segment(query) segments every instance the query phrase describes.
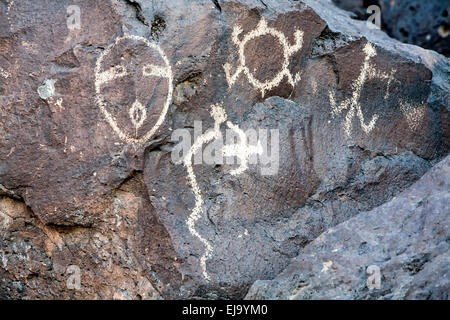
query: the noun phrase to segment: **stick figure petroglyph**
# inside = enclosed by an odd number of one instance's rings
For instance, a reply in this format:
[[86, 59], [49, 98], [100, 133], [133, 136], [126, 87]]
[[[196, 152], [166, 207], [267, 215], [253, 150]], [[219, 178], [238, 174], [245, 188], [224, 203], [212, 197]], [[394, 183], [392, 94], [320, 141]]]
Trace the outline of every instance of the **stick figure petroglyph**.
[[[287, 77], [289, 83], [293, 88], [300, 79], [300, 74], [292, 75], [289, 69], [289, 63], [291, 56], [302, 48], [303, 42], [303, 31], [298, 30], [294, 33], [295, 41], [295, 45], [290, 45], [287, 39], [283, 33], [275, 29], [268, 26], [264, 17], [262, 17], [257, 26], [256, 29], [246, 34], [242, 40], [239, 40], [239, 36], [243, 31], [240, 25], [234, 26], [232, 37], [233, 43], [238, 47], [239, 59], [240, 64], [234, 74], [231, 74], [231, 66], [228, 62], [223, 66], [225, 73], [227, 82], [230, 88], [234, 84], [242, 73], [246, 75], [249, 81], [255, 88], [260, 90], [263, 98], [266, 91], [276, 87], [280, 84], [284, 77]], [[275, 75], [273, 79], [263, 82], [259, 81], [250, 71], [246, 64], [245, 49], [246, 44], [251, 40], [265, 35], [269, 35], [277, 38], [283, 48], [283, 63], [280, 72]]]
[[228, 128], [234, 131], [239, 137], [239, 142], [234, 144], [226, 145], [222, 148], [223, 156], [237, 156], [240, 160], [240, 165], [237, 169], [231, 170], [229, 174], [236, 175], [243, 173], [248, 167], [248, 158], [254, 154], [263, 154], [263, 149], [259, 140], [257, 145], [249, 145], [245, 132], [230, 121], [227, 121], [227, 114], [220, 104], [211, 105], [210, 115], [214, 120], [214, 128], [206, 132], [198, 137], [184, 158], [183, 163], [187, 171], [189, 183], [193, 191], [195, 198], [195, 205], [190, 214], [186, 223], [191, 234], [202, 242], [205, 247], [205, 251], [200, 260], [203, 275], [205, 279], [209, 281], [210, 279], [206, 269], [206, 261], [212, 255], [213, 248], [209, 241], [199, 234], [195, 227], [197, 221], [201, 218], [203, 211], [203, 198], [193, 168], [193, 164], [192, 157], [201, 149], [203, 145], [221, 137], [220, 126], [226, 122]]
[[370, 133], [374, 128], [379, 117], [378, 114], [374, 114], [371, 120], [367, 124], [365, 121], [360, 102], [361, 93], [364, 85], [367, 80], [376, 78], [387, 80], [387, 90], [384, 99], [386, 100], [390, 94], [390, 88], [392, 81], [396, 81], [392, 75], [396, 72], [395, 68], [390, 74], [377, 71], [374, 67], [370, 66], [370, 59], [376, 56], [376, 49], [369, 43], [367, 43], [363, 50], [366, 55], [358, 78], [353, 82], [352, 87], [353, 92], [352, 96], [346, 99], [339, 105], [337, 105], [335, 97], [335, 92], [329, 91], [329, 98], [332, 110], [332, 115], [335, 116], [348, 109], [347, 114], [343, 122], [344, 129], [347, 136], [351, 136], [352, 123], [353, 117], [357, 116], [359, 119], [361, 127], [366, 134]]
[[[173, 87], [173, 80], [171, 67], [167, 58], [161, 48], [157, 45], [140, 36], [129, 35], [125, 35], [116, 39], [99, 57], [96, 63], [95, 72], [95, 84], [97, 104], [111, 127], [119, 137], [129, 143], [144, 143], [152, 137], [163, 123], [171, 102]], [[133, 102], [127, 101], [120, 104], [126, 106], [128, 119], [134, 130], [134, 135], [127, 132], [119, 124], [114, 116], [113, 112], [107, 107], [107, 100], [103, 94], [104, 86], [116, 81], [119, 87], [121, 79], [133, 76], [139, 76], [138, 85], [145, 85], [145, 78], [151, 77], [160, 78], [167, 81], [167, 97], [164, 102], [162, 109], [154, 125], [146, 132], [139, 134], [139, 131], [148, 119], [148, 112], [146, 104], [153, 99], [153, 96], [149, 97], [145, 96], [149, 92], [154, 92], [149, 88], [145, 88], [140, 95], [145, 97], [138, 98], [137, 92]], [[139, 55], [132, 57], [127, 47], [119, 63], [117, 65], [107, 68], [103, 65], [107, 57], [111, 56], [112, 50], [114, 49], [125, 41], [129, 41], [139, 45], [144, 45], [150, 51], [156, 52], [164, 65], [159, 65], [145, 62], [138, 60], [143, 58]], [[136, 60], [133, 66], [133, 70], [129, 70], [131, 62], [126, 60], [131, 60], [130, 56]], [[129, 87], [122, 91], [130, 91]]]

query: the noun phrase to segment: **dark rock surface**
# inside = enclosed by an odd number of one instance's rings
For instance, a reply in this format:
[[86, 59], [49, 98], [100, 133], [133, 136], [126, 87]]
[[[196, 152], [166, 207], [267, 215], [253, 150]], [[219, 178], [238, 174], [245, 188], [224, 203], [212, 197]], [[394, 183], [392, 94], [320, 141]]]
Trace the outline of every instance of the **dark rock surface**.
[[371, 5], [378, 5], [381, 10], [381, 29], [390, 36], [403, 42], [417, 45], [427, 49], [432, 49], [446, 56], [450, 56], [450, 1], [446, 0], [429, 0], [427, 1], [418, 0], [332, 0], [336, 5], [345, 10], [355, 13], [354, 19], [367, 20], [371, 13], [367, 13], [367, 8]]
[[[353, 20], [326, 1], [214, 1], [206, 0], [138, 1], [0, 1], [0, 38], [0, 244], [0, 298], [107, 298], [128, 299], [151, 298], [243, 298], [254, 281], [275, 278], [304, 247], [331, 227], [385, 203], [410, 186], [449, 152], [450, 142], [449, 112], [450, 64], [446, 58], [434, 52], [397, 42], [379, 31], [367, 29], [364, 22]], [[192, 170], [200, 192], [196, 193], [186, 165], [171, 161], [176, 143], [171, 137], [178, 128], [193, 131], [196, 121], [202, 121], [203, 132], [214, 127], [210, 105], [221, 106], [231, 124], [221, 124], [220, 133], [235, 125], [242, 129], [279, 129], [279, 161], [273, 174], [264, 174], [265, 164], [250, 164], [247, 170], [233, 176], [239, 164], [195, 164]], [[244, 64], [257, 81], [252, 82], [243, 70], [235, 80], [226, 79], [240, 70], [239, 43], [255, 30], [264, 33], [243, 45]], [[77, 265], [81, 272], [81, 290], [67, 289], [67, 267]], [[67, 7], [80, 6], [81, 28], [69, 29]], [[269, 83], [282, 70], [282, 76], [273, 86], [260, 83]], [[264, 34], [268, 30], [280, 31], [287, 41], [279, 40], [278, 33]], [[155, 129], [161, 114], [166, 114], [159, 126]], [[232, 32], [240, 24], [242, 33]]]
[[[450, 271], [448, 267], [450, 260], [450, 217], [449, 212], [450, 190], [450, 157], [447, 157], [428, 172], [411, 187], [387, 203], [371, 211], [363, 213], [327, 231], [305, 247], [281, 274], [272, 280], [256, 281], [247, 295], [246, 299], [445, 299], [449, 299], [450, 285]], [[380, 270], [380, 288], [369, 289], [366, 283], [368, 278], [366, 271], [369, 266], [378, 266]]]

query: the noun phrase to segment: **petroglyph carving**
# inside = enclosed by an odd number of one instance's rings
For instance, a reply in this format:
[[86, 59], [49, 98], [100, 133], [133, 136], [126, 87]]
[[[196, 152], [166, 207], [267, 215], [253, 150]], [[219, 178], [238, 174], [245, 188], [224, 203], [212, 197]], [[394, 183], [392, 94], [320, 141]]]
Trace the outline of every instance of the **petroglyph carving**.
[[9, 27], [9, 30], [11, 30], [11, 19], [9, 13], [10, 15], [11, 8], [12, 8], [14, 4], [14, 0], [7, 0], [6, 2], [7, 6], [7, 10], [6, 15]]
[[387, 99], [390, 94], [390, 87], [392, 82], [396, 81], [393, 76], [396, 72], [395, 68], [390, 74], [377, 71], [375, 68], [370, 65], [370, 59], [376, 56], [376, 49], [368, 42], [363, 49], [366, 56], [358, 78], [353, 82], [352, 87], [353, 92], [352, 96], [342, 101], [340, 105], [337, 105], [335, 97], [335, 92], [329, 91], [329, 98], [333, 116], [335, 116], [348, 109], [343, 125], [346, 135], [351, 136], [352, 125], [352, 121], [355, 116], [357, 116], [360, 122], [360, 126], [366, 134], [370, 133], [374, 128], [379, 117], [378, 114], [374, 114], [371, 120], [367, 123], [366, 123], [360, 102], [360, 100], [362, 89], [367, 80], [378, 78], [387, 80], [387, 89], [384, 98]]
[[147, 116], [146, 115], [146, 109], [139, 101], [135, 101], [131, 107], [129, 111], [129, 115], [132, 122], [134, 126], [138, 129], [141, 127], [145, 120]]
[[[95, 72], [96, 79], [95, 84], [97, 104], [109, 124], [117, 135], [123, 140], [129, 143], [144, 143], [150, 139], [157, 131], [164, 121], [171, 102], [173, 87], [173, 80], [171, 67], [165, 54], [161, 48], [157, 45], [140, 36], [129, 35], [125, 35], [116, 39], [115, 43], [111, 44], [99, 57], [96, 63]], [[139, 131], [148, 119], [148, 111], [146, 106], [147, 102], [151, 100], [151, 97], [145, 98], [145, 101], [136, 96], [134, 101], [128, 103], [127, 108], [128, 121], [131, 123], [134, 129], [134, 136], [121, 128], [116, 120], [114, 116], [108, 108], [106, 99], [102, 93], [103, 86], [115, 81], [119, 84], [120, 79], [132, 76], [144, 76], [135, 81], [145, 81], [145, 77], [156, 77], [167, 81], [167, 96], [158, 119], [154, 125], [146, 132], [139, 134]], [[142, 45], [143, 44], [150, 50], [155, 51], [163, 61], [163, 65], [139, 62], [134, 73], [126, 68], [125, 64], [127, 58], [121, 57], [124, 64], [118, 64], [109, 68], [103, 66], [105, 59], [111, 55], [114, 48], [126, 40]], [[149, 87], [145, 92], [152, 92]]]
[[0, 68], [0, 77], [2, 77], [6, 79], [9, 77], [10, 77], [10, 73], [6, 71], [1, 67]]
[[[225, 73], [227, 82], [230, 88], [236, 82], [242, 73], [246, 75], [250, 84], [261, 92], [263, 98], [266, 91], [267, 91], [278, 86], [285, 77], [288, 79], [289, 83], [293, 88], [300, 79], [300, 74], [292, 75], [289, 69], [289, 64], [291, 56], [302, 48], [303, 42], [303, 31], [298, 30], [294, 33], [295, 41], [294, 45], [290, 45], [285, 35], [281, 32], [268, 26], [264, 17], [262, 17], [255, 30], [252, 31], [245, 35], [242, 40], [239, 40], [239, 36], [243, 31], [240, 25], [236, 25], [233, 30], [232, 37], [233, 43], [238, 47], [239, 59], [239, 65], [234, 74], [231, 74], [231, 66], [228, 62], [223, 66]], [[280, 71], [270, 80], [263, 82], [259, 81], [252, 73], [246, 65], [245, 48], [246, 44], [252, 39], [268, 35], [275, 37], [279, 42], [283, 48], [283, 63]]]
[[221, 135], [220, 126], [226, 122], [228, 128], [234, 131], [239, 137], [239, 142], [235, 144], [225, 145], [222, 150], [224, 156], [237, 156], [240, 160], [240, 165], [237, 169], [231, 170], [229, 174], [236, 175], [243, 173], [248, 167], [248, 158], [253, 154], [263, 154], [263, 149], [259, 140], [256, 146], [247, 144], [249, 143], [244, 131], [230, 121], [227, 121], [227, 114], [220, 104], [211, 105], [210, 115], [214, 120], [214, 128], [206, 132], [198, 137], [183, 160], [183, 163], [187, 170], [188, 178], [189, 183], [193, 191], [195, 198], [195, 205], [190, 214], [186, 223], [191, 234], [202, 242], [205, 247], [205, 251], [200, 260], [203, 275], [206, 280], [211, 280], [206, 269], [206, 262], [213, 252], [213, 248], [209, 241], [199, 234], [195, 227], [197, 221], [202, 217], [203, 211], [203, 199], [193, 168], [193, 156], [201, 149], [203, 145], [211, 142], [216, 139], [220, 139]]
[[255, 154], [261, 155], [263, 153], [263, 149], [260, 141], [255, 145], [248, 144], [248, 140], [245, 132], [236, 125], [227, 120], [227, 126], [237, 134], [239, 138], [239, 142], [234, 144], [224, 145], [223, 148], [223, 155], [231, 157], [236, 156], [239, 160], [240, 166], [235, 169], [230, 171], [230, 175], [238, 175], [242, 173], [248, 169], [248, 161], [249, 157]]
[[418, 129], [422, 123], [424, 117], [426, 112], [426, 106], [425, 102], [424, 102], [420, 104], [413, 105], [401, 100], [399, 104], [400, 105], [400, 109], [406, 119], [407, 122], [410, 129], [410, 130], [414, 131]]

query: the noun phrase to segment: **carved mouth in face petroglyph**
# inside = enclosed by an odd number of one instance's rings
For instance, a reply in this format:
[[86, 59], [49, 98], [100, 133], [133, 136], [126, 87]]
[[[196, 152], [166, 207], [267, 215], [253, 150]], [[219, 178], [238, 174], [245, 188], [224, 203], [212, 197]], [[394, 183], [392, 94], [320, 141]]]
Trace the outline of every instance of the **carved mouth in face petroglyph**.
[[126, 36], [120, 37], [101, 54], [96, 62], [95, 75], [96, 79], [95, 84], [97, 104], [114, 132], [123, 140], [129, 143], [144, 143], [152, 137], [164, 122], [167, 111], [170, 105], [172, 94], [172, 72], [168, 60], [160, 47], [139, 36], [124, 35]]
[[144, 122], [147, 116], [146, 109], [140, 102], [136, 100], [133, 104], [129, 110], [129, 114], [131, 121], [135, 127], [137, 129], [136, 130], [140, 128]]

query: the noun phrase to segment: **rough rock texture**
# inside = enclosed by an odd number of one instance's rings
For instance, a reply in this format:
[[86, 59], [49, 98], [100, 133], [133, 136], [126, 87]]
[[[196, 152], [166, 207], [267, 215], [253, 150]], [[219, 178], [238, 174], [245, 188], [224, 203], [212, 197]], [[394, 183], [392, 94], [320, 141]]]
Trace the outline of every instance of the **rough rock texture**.
[[[369, 212], [361, 213], [357, 216], [325, 232], [301, 250], [299, 254], [282, 273], [272, 280], [256, 281], [247, 295], [246, 299], [445, 299], [449, 299], [450, 285], [450, 217], [449, 212], [450, 190], [450, 157], [447, 157], [428, 172], [410, 188], [399, 195], [389, 202]], [[369, 289], [366, 284], [367, 279], [366, 268], [374, 265], [380, 268], [381, 281], [379, 288]]]
[[[0, 193], [1, 197], [0, 294], [2, 298], [227, 298], [243, 298], [254, 281], [274, 278], [310, 242], [331, 227], [385, 203], [411, 185], [450, 151], [449, 107], [449, 60], [437, 53], [394, 41], [380, 31], [368, 30], [364, 22], [350, 19], [347, 13], [332, 6], [329, 1], [212, 1], [208, 0], [136, 1], [40, 1], [0, 1]], [[196, 121], [202, 121], [203, 132], [214, 127], [210, 105], [222, 107], [230, 123], [218, 128], [225, 135], [225, 127], [236, 125], [243, 129], [279, 129], [279, 151], [278, 169], [271, 176], [261, 173], [267, 164], [250, 165], [248, 169], [234, 176], [235, 164], [196, 164], [191, 167], [198, 189], [194, 188], [188, 166], [171, 161], [176, 143], [171, 135], [179, 128], [194, 131]], [[81, 269], [81, 289], [67, 288], [67, 267], [74, 265]], [[68, 6], [79, 5], [81, 15], [80, 28], [68, 28]], [[239, 44], [257, 31], [264, 35], [249, 39], [239, 52]], [[164, 112], [168, 112], [154, 134], [149, 135]], [[251, 77], [241, 71], [242, 54]], [[274, 86], [261, 84], [275, 79]]]
[[418, 0], [332, 0], [336, 5], [345, 10], [353, 12], [356, 19], [367, 20], [371, 14], [366, 11], [370, 5], [378, 5], [381, 10], [381, 27], [383, 31], [387, 32], [390, 36], [403, 42], [417, 45], [427, 49], [432, 49], [446, 56], [450, 56], [450, 1], [446, 0], [427, 0], [429, 1]]

